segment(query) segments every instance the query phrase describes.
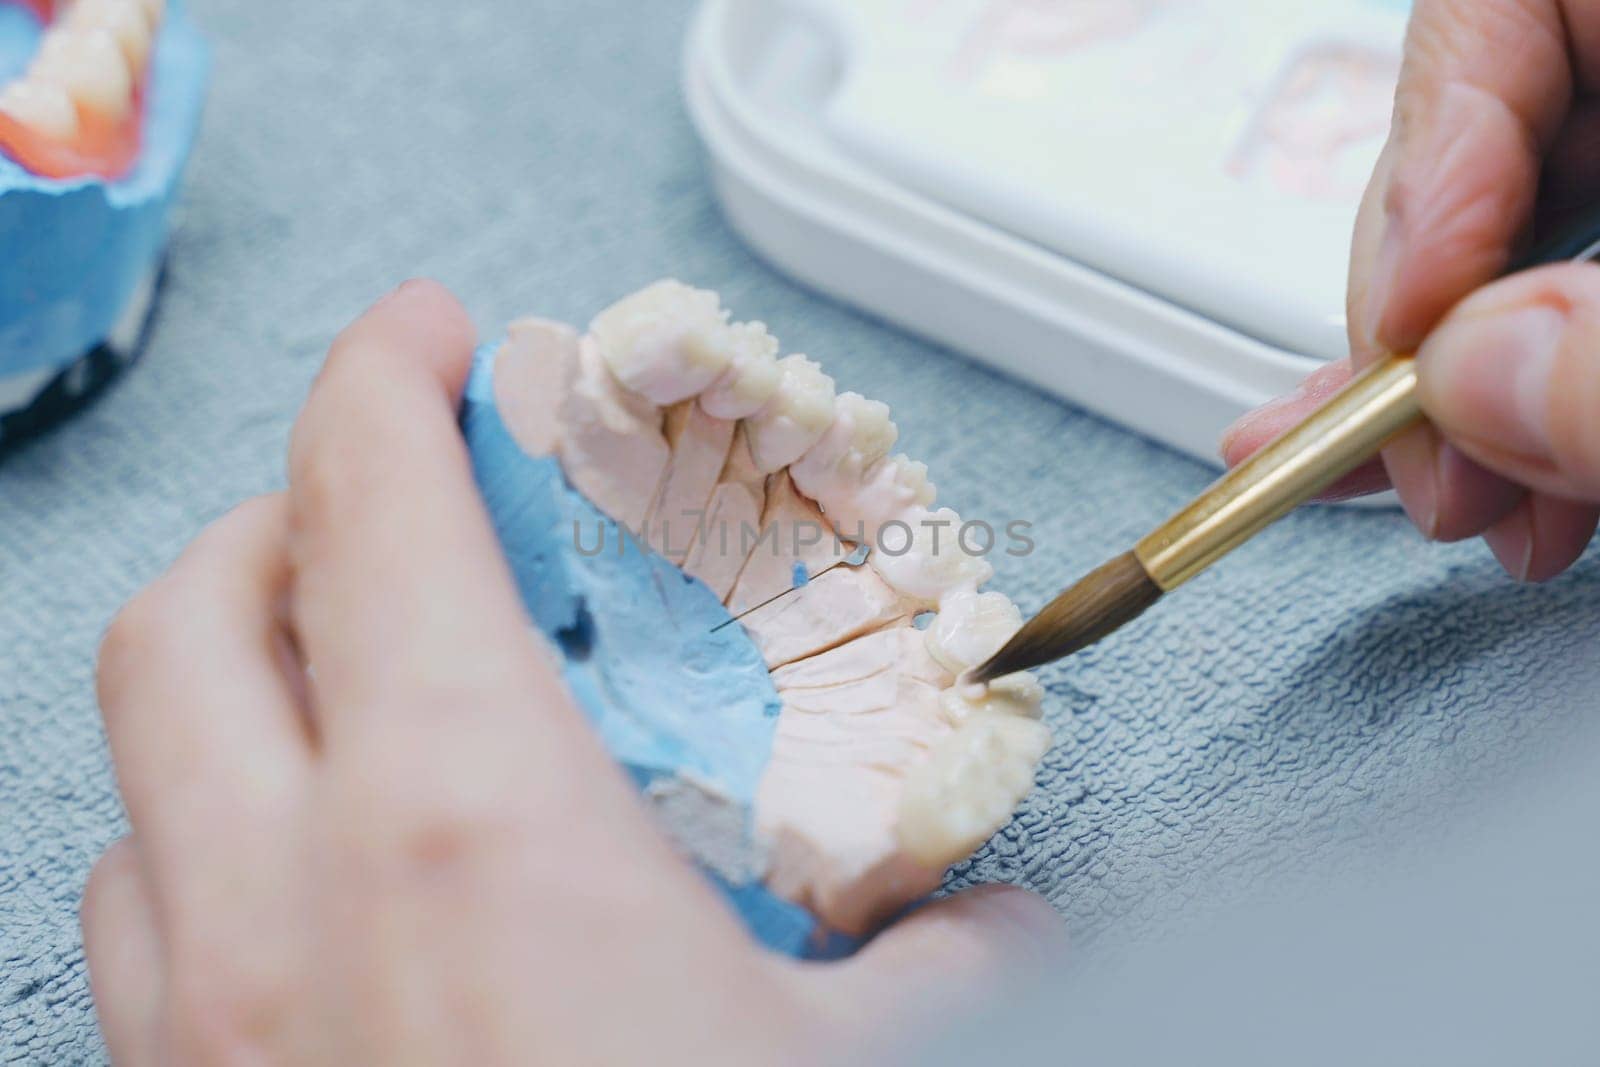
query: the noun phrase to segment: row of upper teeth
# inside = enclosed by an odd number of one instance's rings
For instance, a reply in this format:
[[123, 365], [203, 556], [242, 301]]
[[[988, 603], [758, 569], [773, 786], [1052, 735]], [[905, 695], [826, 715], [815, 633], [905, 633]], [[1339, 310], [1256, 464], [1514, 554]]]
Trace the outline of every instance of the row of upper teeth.
[[0, 91], [0, 110], [18, 123], [55, 140], [69, 140], [78, 134], [83, 116], [90, 115], [113, 124], [127, 117], [134, 107], [134, 93], [148, 66], [150, 53], [164, 13], [165, 0], [74, 0], [44, 33], [39, 48], [25, 74]]
[[755, 464], [765, 475], [787, 468], [798, 490], [817, 503], [841, 535], [873, 545], [894, 541], [892, 551], [874, 551], [869, 562], [897, 593], [919, 606], [932, 608], [959, 594], [973, 592], [994, 573], [980, 556], [966, 552], [955, 535], [963, 522], [951, 509], [931, 509], [936, 495], [924, 465], [888, 452], [899, 436], [885, 405], [851, 393], [836, 394], [834, 381], [803, 354], [777, 358], [778, 345], [761, 323], [730, 323], [715, 294], [669, 281], [658, 283], [612, 306], [596, 318], [590, 329], [612, 374], [624, 388], [662, 407], [695, 398], [713, 418], [742, 419]]
[[664, 280], [622, 300], [598, 315], [589, 329], [609, 370], [625, 389], [663, 408], [695, 398], [713, 418], [742, 419], [755, 463], [764, 475], [787, 468], [797, 489], [819, 505], [842, 535], [877, 545], [887, 524], [898, 521], [913, 539], [908, 551], [874, 551], [867, 560], [893, 590], [918, 606], [940, 610], [927, 632], [930, 651], [954, 675], [983, 662], [1006, 642], [1021, 625], [1020, 613], [1002, 593], [976, 591], [993, 574], [989, 563], [966, 551], [959, 536], [961, 517], [947, 507], [932, 511], [936, 493], [923, 464], [889, 452], [899, 436], [886, 405], [851, 392], [837, 394], [833, 380], [803, 354], [778, 358], [779, 345], [761, 323], [732, 323], [715, 293]]
[[[967, 853], [1004, 820], [1032, 784], [1033, 769], [1049, 744], [1049, 733], [1037, 722], [1044, 690], [1030, 674], [1016, 674], [982, 687], [961, 684], [961, 673], [986, 661], [1015, 634], [1023, 622], [1016, 606], [1004, 594], [977, 590], [993, 573], [987, 562], [964, 551], [955, 533], [962, 521], [951, 509], [931, 510], [936, 495], [924, 465], [889, 452], [899, 436], [886, 405], [842, 392], [817, 364], [798, 354], [778, 359], [779, 346], [761, 323], [731, 323], [716, 294], [669, 281], [651, 286], [599, 314], [590, 331], [613, 378], [632, 393], [662, 407], [695, 399], [711, 417], [742, 420], [755, 464], [767, 475], [786, 468], [794, 483], [846, 537], [876, 542], [878, 531], [893, 520], [906, 524], [918, 542], [901, 555], [873, 551], [868, 562], [894, 591], [917, 607], [939, 609], [923, 635], [933, 660], [959, 680], [943, 692], [939, 711], [954, 730], [934, 745], [928, 759], [911, 770], [901, 805], [899, 832], [904, 848], [923, 861], [944, 863]], [[922, 534], [943, 531], [936, 545]]]

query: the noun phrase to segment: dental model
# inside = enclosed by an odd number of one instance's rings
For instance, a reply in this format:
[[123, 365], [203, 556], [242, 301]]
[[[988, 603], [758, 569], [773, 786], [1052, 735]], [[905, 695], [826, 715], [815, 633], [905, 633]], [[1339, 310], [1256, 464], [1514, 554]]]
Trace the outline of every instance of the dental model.
[[962, 546], [960, 516], [935, 504], [925, 466], [890, 452], [898, 436], [885, 405], [845, 392], [803, 355], [784, 357], [763, 325], [730, 323], [715, 295], [666, 280], [600, 313], [585, 337], [556, 323], [524, 319], [497, 350], [483, 352], [467, 392], [464, 425], [484, 495], [533, 619], [560, 648], [571, 690], [680, 842], [722, 886], [759, 938], [798, 955], [829, 951], [827, 934], [858, 938], [938, 885], [946, 867], [968, 855], [1010, 818], [1051, 741], [1039, 718], [1043, 690], [1030, 676], [1011, 676], [986, 687], [961, 686], [957, 677], [995, 652], [1021, 625], [1020, 613], [1002, 593], [978, 591], [993, 569]]
[[8, 9], [0, 20], [0, 61], [32, 52], [18, 76], [0, 86], [0, 233], [5, 234], [5, 254], [0, 256], [0, 451], [76, 410], [137, 357], [142, 333], [155, 297], [172, 211], [198, 126], [209, 66], [209, 52], [176, 0], [25, 0], [23, 18]]
[[138, 158], [146, 87], [152, 48], [165, 12], [165, 0], [32, 0], [31, 7], [48, 25], [31, 64], [21, 76], [0, 89], [0, 149], [37, 175], [60, 179], [88, 175], [115, 179], [126, 173]]

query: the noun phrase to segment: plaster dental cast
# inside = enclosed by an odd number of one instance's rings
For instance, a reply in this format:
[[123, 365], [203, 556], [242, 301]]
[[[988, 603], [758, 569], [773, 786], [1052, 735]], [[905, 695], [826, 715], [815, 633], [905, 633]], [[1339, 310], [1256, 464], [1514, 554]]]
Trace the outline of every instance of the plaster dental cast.
[[7, 254], [0, 258], [0, 445], [69, 411], [88, 392], [137, 355], [138, 340], [153, 298], [172, 208], [198, 125], [208, 63], [206, 49], [179, 4], [152, 0], [37, 0], [21, 5], [0, 0], [0, 232]]
[[796, 955], [835, 954], [938, 885], [944, 871], [998, 830], [1028, 789], [1050, 737], [1038, 719], [1044, 690], [1030, 675], [1013, 676], [988, 689], [958, 686], [956, 676], [987, 658], [1021, 626], [1020, 612], [1002, 593], [978, 591], [994, 568], [963, 547], [961, 518], [935, 501], [925, 465], [889, 452], [898, 436], [885, 405], [845, 392], [803, 354], [778, 358], [778, 343], [761, 324], [731, 322], [714, 294], [669, 281], [649, 287], [599, 314], [587, 335], [542, 319], [515, 323], [505, 343], [483, 354], [467, 387], [464, 424], [479, 480], [529, 613], [557, 649], [570, 688], [684, 850], [702, 862], [765, 944]]

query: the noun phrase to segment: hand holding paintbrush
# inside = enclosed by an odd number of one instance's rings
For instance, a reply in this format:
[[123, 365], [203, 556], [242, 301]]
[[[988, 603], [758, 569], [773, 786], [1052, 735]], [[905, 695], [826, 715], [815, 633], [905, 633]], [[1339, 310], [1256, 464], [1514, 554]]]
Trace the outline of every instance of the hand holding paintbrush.
[[[1350, 310], [1353, 359], [1315, 375], [1303, 391], [1242, 419], [1223, 443], [1233, 471], [1149, 537], [1053, 602], [973, 677], [980, 681], [1056, 659], [1103, 638], [1293, 507], [1322, 493], [1349, 495], [1394, 484], [1414, 521], [1429, 538], [1453, 541], [1482, 533], [1511, 574], [1526, 581], [1553, 577], [1581, 556], [1600, 520], [1600, 268], [1577, 262], [1530, 272], [1532, 267], [1592, 258], [1600, 246], [1600, 216], [1571, 209], [1593, 202], [1600, 166], [1590, 123], [1574, 104], [1562, 33], [1600, 38], [1600, 10], [1591, 5], [1419, 3], [1398, 98], [1396, 125], [1363, 206], [1354, 241]], [[1512, 254], [1531, 232], [1544, 238], [1530, 254]], [[1383, 468], [1367, 463], [1383, 447]], [[1512, 276], [1489, 285], [1511, 263]], [[1471, 23], [1493, 21], [1495, 33]]]

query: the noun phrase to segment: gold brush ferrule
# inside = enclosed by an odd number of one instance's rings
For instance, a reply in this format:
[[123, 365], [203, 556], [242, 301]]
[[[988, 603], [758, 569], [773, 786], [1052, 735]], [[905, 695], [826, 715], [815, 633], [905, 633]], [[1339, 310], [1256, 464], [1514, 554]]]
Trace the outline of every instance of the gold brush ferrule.
[[1187, 581], [1282, 516], [1312, 498], [1374, 456], [1391, 439], [1420, 419], [1414, 361], [1411, 356], [1392, 356], [1364, 372], [1299, 425], [1216, 482], [1195, 501], [1139, 543], [1134, 552], [1153, 581], [1166, 593]]

